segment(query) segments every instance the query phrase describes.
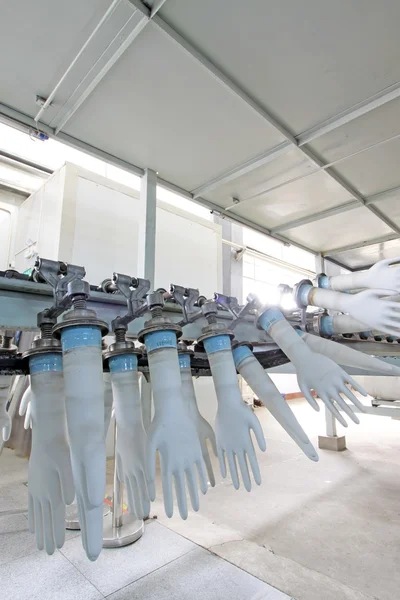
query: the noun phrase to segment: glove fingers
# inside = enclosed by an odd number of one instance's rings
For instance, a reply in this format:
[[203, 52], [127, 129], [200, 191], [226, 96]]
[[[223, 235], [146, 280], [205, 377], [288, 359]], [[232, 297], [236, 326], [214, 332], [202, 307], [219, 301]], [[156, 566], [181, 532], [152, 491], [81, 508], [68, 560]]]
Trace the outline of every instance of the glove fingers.
[[95, 561], [98, 557], [102, 549], [103, 541], [103, 503], [100, 506], [88, 509], [85, 514], [86, 526], [86, 553], [90, 561]]
[[339, 422], [343, 427], [348, 427], [347, 423], [343, 417], [335, 407], [327, 395], [320, 395], [321, 399], [324, 403], [325, 405], [332, 414]]
[[318, 412], [320, 408], [317, 402], [308, 388], [302, 381], [301, 383], [298, 377], [298, 379], [299, 387], [301, 392], [308, 402], [313, 409]]
[[[364, 396], [368, 396], [368, 394], [366, 391], [359, 383], [346, 373], [346, 381], [356, 390]], [[356, 400], [362, 408], [364, 412], [364, 410], [365, 410], [362, 404], [356, 399]], [[353, 400], [352, 400], [355, 405], [357, 405], [355, 401]]]
[[253, 444], [252, 443], [248, 446], [246, 451], [248, 460], [250, 464], [253, 474], [254, 480], [257, 485], [261, 485], [261, 475]]
[[139, 519], [143, 519], [144, 515], [143, 513], [143, 509], [141, 501], [141, 495], [140, 497], [139, 487], [135, 476], [132, 474], [129, 479], [130, 479], [135, 505], [135, 513]]
[[176, 496], [180, 515], [183, 520], [186, 520], [188, 516], [188, 511], [186, 493], [185, 486], [184, 475], [183, 471], [178, 471], [173, 473], [175, 488]]
[[150, 504], [147, 486], [144, 471], [139, 471], [137, 478], [143, 511], [143, 518], [148, 518], [150, 513]]
[[31, 389], [30, 384], [25, 391], [22, 397], [19, 408], [19, 415], [21, 416], [25, 415], [27, 408], [31, 401]]
[[55, 544], [57, 549], [61, 549], [64, 544], [65, 540], [65, 506], [62, 501], [52, 506], [53, 528], [54, 538]]
[[76, 501], [78, 509], [79, 525], [80, 523], [82, 546], [87, 554], [87, 534], [86, 519], [86, 515], [83, 501], [80, 494], [76, 493]]
[[223, 478], [226, 478], [227, 474], [225, 457], [225, 453], [223, 449], [220, 447], [218, 447], [218, 455], [220, 468], [221, 474]]
[[137, 510], [135, 499], [130, 479], [126, 477], [125, 482], [125, 487], [127, 494], [128, 500], [127, 505], [128, 503], [128, 508], [131, 515], [138, 517], [136, 510]]
[[237, 469], [236, 461], [233, 452], [227, 452], [227, 458], [232, 481], [235, 488], [235, 489], [239, 489], [240, 485]]
[[251, 416], [250, 421], [250, 427], [253, 431], [257, 441], [259, 447], [261, 451], [265, 452], [266, 450], [266, 443], [263, 431], [260, 423], [258, 419], [255, 414], [251, 412], [250, 415]]
[[244, 452], [240, 452], [235, 455], [239, 464], [239, 467], [241, 472], [243, 483], [245, 488], [249, 493], [251, 490], [251, 483], [250, 476], [246, 459]]
[[215, 479], [211, 462], [207, 446], [205, 440], [204, 441], [202, 445], [202, 454], [203, 458], [206, 468], [209, 482], [212, 488], [213, 487], [215, 486]]
[[30, 401], [25, 412], [24, 426], [24, 429], [27, 430], [31, 427], [31, 409], [32, 405]]
[[52, 512], [49, 500], [44, 500], [42, 503], [42, 514], [44, 530], [44, 540], [45, 550], [48, 555], [54, 554], [56, 548], [54, 540], [53, 527], [53, 521]]
[[163, 455], [160, 455], [161, 466], [162, 484], [163, 490], [164, 506], [166, 514], [170, 519], [173, 514], [173, 507], [172, 484], [172, 474], [169, 469], [168, 461], [163, 459]]
[[339, 393], [338, 393], [333, 396], [333, 398], [335, 401], [342, 409], [355, 424], [359, 424], [360, 422], [358, 418], [354, 413], [352, 409], [348, 406], [344, 399], [341, 397]]
[[187, 485], [189, 492], [191, 503], [193, 510], [197, 512], [200, 506], [199, 501], [199, 495], [198, 493], [196, 477], [194, 471], [190, 468], [185, 469]]
[[3, 441], [6, 442], [9, 440], [11, 433], [12, 426], [11, 419], [8, 424], [3, 427], [2, 435], [3, 437]]
[[361, 412], [366, 413], [366, 411], [365, 407], [352, 392], [349, 388], [346, 387], [346, 389], [345, 393], [350, 400]]
[[206, 472], [205, 464], [203, 458], [202, 458], [198, 460], [197, 459], [196, 464], [198, 472], [200, 485], [200, 489], [203, 494], [206, 494], [208, 489], [207, 477]]
[[34, 504], [35, 525], [36, 543], [38, 550], [43, 550], [44, 548], [43, 526], [43, 522], [42, 509], [40, 502], [36, 499], [33, 500]]

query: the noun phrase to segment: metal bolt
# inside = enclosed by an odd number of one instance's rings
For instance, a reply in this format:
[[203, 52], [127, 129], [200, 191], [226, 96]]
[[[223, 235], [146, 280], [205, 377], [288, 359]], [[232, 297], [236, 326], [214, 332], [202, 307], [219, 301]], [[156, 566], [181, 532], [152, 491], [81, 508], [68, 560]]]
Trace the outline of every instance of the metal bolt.
[[126, 333], [125, 329], [121, 328], [120, 328], [115, 331], [115, 338], [116, 342], [125, 342], [126, 340]]

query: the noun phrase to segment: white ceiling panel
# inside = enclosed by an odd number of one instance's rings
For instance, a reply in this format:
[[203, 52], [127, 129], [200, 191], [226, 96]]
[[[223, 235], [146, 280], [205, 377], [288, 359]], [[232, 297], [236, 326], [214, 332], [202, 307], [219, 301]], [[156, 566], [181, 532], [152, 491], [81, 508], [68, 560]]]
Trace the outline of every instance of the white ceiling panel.
[[359, 102], [400, 80], [400, 37], [397, 32], [400, 19], [400, 3], [396, 0], [337, 0], [333, 2], [326, 0], [254, 0], [250, 3], [240, 0], [232, 0], [216, 5], [215, 0], [168, 0], [160, 11], [161, 15], [201, 50], [295, 133], [299, 133]]
[[269, 126], [259, 115], [249, 110], [247, 106], [219, 83], [203, 68], [153, 25], [149, 24], [118, 61], [67, 125], [64, 131], [140, 167], [149, 167], [159, 172], [160, 176], [187, 189], [192, 189], [226, 170], [283, 141], [282, 136]]
[[362, 243], [367, 240], [376, 238], [393, 232], [388, 226], [381, 221], [365, 207], [361, 207], [356, 209], [295, 228], [289, 230], [285, 230], [284, 235], [291, 240], [317, 251], [325, 251], [336, 248], [342, 247], [349, 244]]
[[[66, 2], [51, 0], [39, 0], [35, 2], [28, 0], [15, 0], [11, 2], [1, 2], [0, 33], [0, 50], [2, 58], [0, 62], [0, 101], [31, 116], [35, 116], [39, 108], [35, 103], [36, 94], [46, 97], [51, 91], [78, 52], [109, 6], [111, 0], [73, 0]], [[133, 10], [129, 6], [121, 7], [122, 15]], [[88, 61], [88, 54], [83, 59]], [[50, 109], [50, 115], [54, 109]]]
[[352, 269], [357, 269], [369, 266], [380, 260], [390, 258], [396, 258], [400, 256], [400, 239], [394, 240], [371, 245], [359, 248], [336, 254], [329, 255], [333, 258]]
[[286, 181], [301, 176], [314, 170], [315, 168], [298, 149], [293, 149], [282, 156], [263, 166], [258, 168], [243, 176], [237, 178], [229, 183], [218, 186], [215, 190], [205, 194], [204, 197], [211, 200], [224, 208], [232, 205], [232, 198], [237, 198], [241, 200], [248, 197], [260, 194], [265, 190], [281, 184]]
[[392, 141], [382, 146], [376, 147], [368, 151], [354, 157], [338, 165], [335, 170], [343, 177], [363, 195], [368, 196], [390, 189], [400, 184], [400, 138]]
[[[323, 172], [319, 172], [268, 193], [256, 199], [236, 205], [232, 212], [241, 215], [269, 229], [296, 219], [308, 216], [321, 211], [344, 203], [352, 199], [349, 193]], [[312, 230], [318, 228], [319, 222], [313, 224]]]
[[371, 146], [382, 142], [400, 134], [400, 98], [389, 102], [334, 130], [313, 141], [308, 145], [320, 156], [327, 162], [335, 161], [347, 157], [354, 153], [366, 149]]

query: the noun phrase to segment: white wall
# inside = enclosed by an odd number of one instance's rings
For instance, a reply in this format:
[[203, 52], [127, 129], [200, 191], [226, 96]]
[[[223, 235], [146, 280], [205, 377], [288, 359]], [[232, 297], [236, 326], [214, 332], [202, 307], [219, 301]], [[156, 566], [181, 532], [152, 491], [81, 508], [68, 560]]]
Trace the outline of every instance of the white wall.
[[0, 189], [0, 270], [5, 270], [14, 264], [14, 260], [18, 214], [19, 208], [24, 200], [23, 196]]

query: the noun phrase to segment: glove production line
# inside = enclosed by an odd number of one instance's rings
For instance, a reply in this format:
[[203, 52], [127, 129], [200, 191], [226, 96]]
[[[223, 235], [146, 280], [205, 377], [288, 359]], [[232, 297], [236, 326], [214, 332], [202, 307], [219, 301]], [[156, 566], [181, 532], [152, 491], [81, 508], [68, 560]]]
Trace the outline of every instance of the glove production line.
[[[281, 285], [281, 293], [295, 299], [298, 309], [285, 313], [277, 306], [265, 305], [253, 294], [242, 307], [235, 298], [216, 293], [211, 300], [199, 295], [199, 290], [172, 284], [170, 290], [150, 290], [150, 281], [116, 273], [98, 287], [85, 282], [85, 268], [39, 258], [30, 276], [8, 271], [0, 275], [0, 303], [3, 332], [0, 351], [0, 433], [4, 442], [10, 438], [13, 410], [25, 415], [25, 427], [33, 428], [28, 477], [28, 508], [29, 530], [35, 535], [37, 548], [51, 554], [65, 543], [66, 506], [76, 505], [83, 548], [89, 560], [96, 561], [103, 547], [121, 546], [139, 539], [156, 495], [156, 457], [159, 453], [164, 511], [169, 518], [174, 514], [174, 489], [178, 512], [183, 520], [188, 517], [188, 497], [193, 511], [200, 510], [200, 497], [216, 484], [210, 453], [217, 455], [222, 478], [230, 477], [236, 490], [242, 485], [250, 493], [253, 483], [261, 485], [261, 475], [251, 433], [262, 453], [268, 450], [257, 414], [242, 400], [238, 379], [240, 374], [259, 399], [307, 457], [318, 462], [318, 453], [266, 370], [290, 361], [295, 368], [300, 390], [313, 409], [319, 410], [313, 391], [337, 420], [346, 427], [345, 416], [359, 424], [357, 413], [365, 412], [365, 406], [354, 393], [368, 394], [339, 364], [364, 372], [393, 376], [400, 375], [399, 367], [349, 347], [356, 334], [360, 344], [382, 339], [389, 350], [400, 337], [400, 268], [394, 264], [400, 259], [379, 262], [366, 272], [332, 277], [317, 275], [316, 284], [304, 279], [292, 289]], [[115, 416], [115, 468], [113, 505], [109, 530], [104, 529], [104, 500], [106, 485], [106, 437], [113, 409]], [[196, 399], [193, 377], [212, 376], [218, 404], [214, 431], [202, 415]], [[21, 354], [11, 342], [17, 330], [40, 330], [30, 349]], [[121, 482], [125, 490], [130, 516], [122, 515]], [[155, 413], [150, 421], [150, 385]], [[26, 376], [30, 385], [22, 394]], [[307, 306], [320, 308], [307, 313]], [[327, 314], [328, 308], [341, 314]]]

